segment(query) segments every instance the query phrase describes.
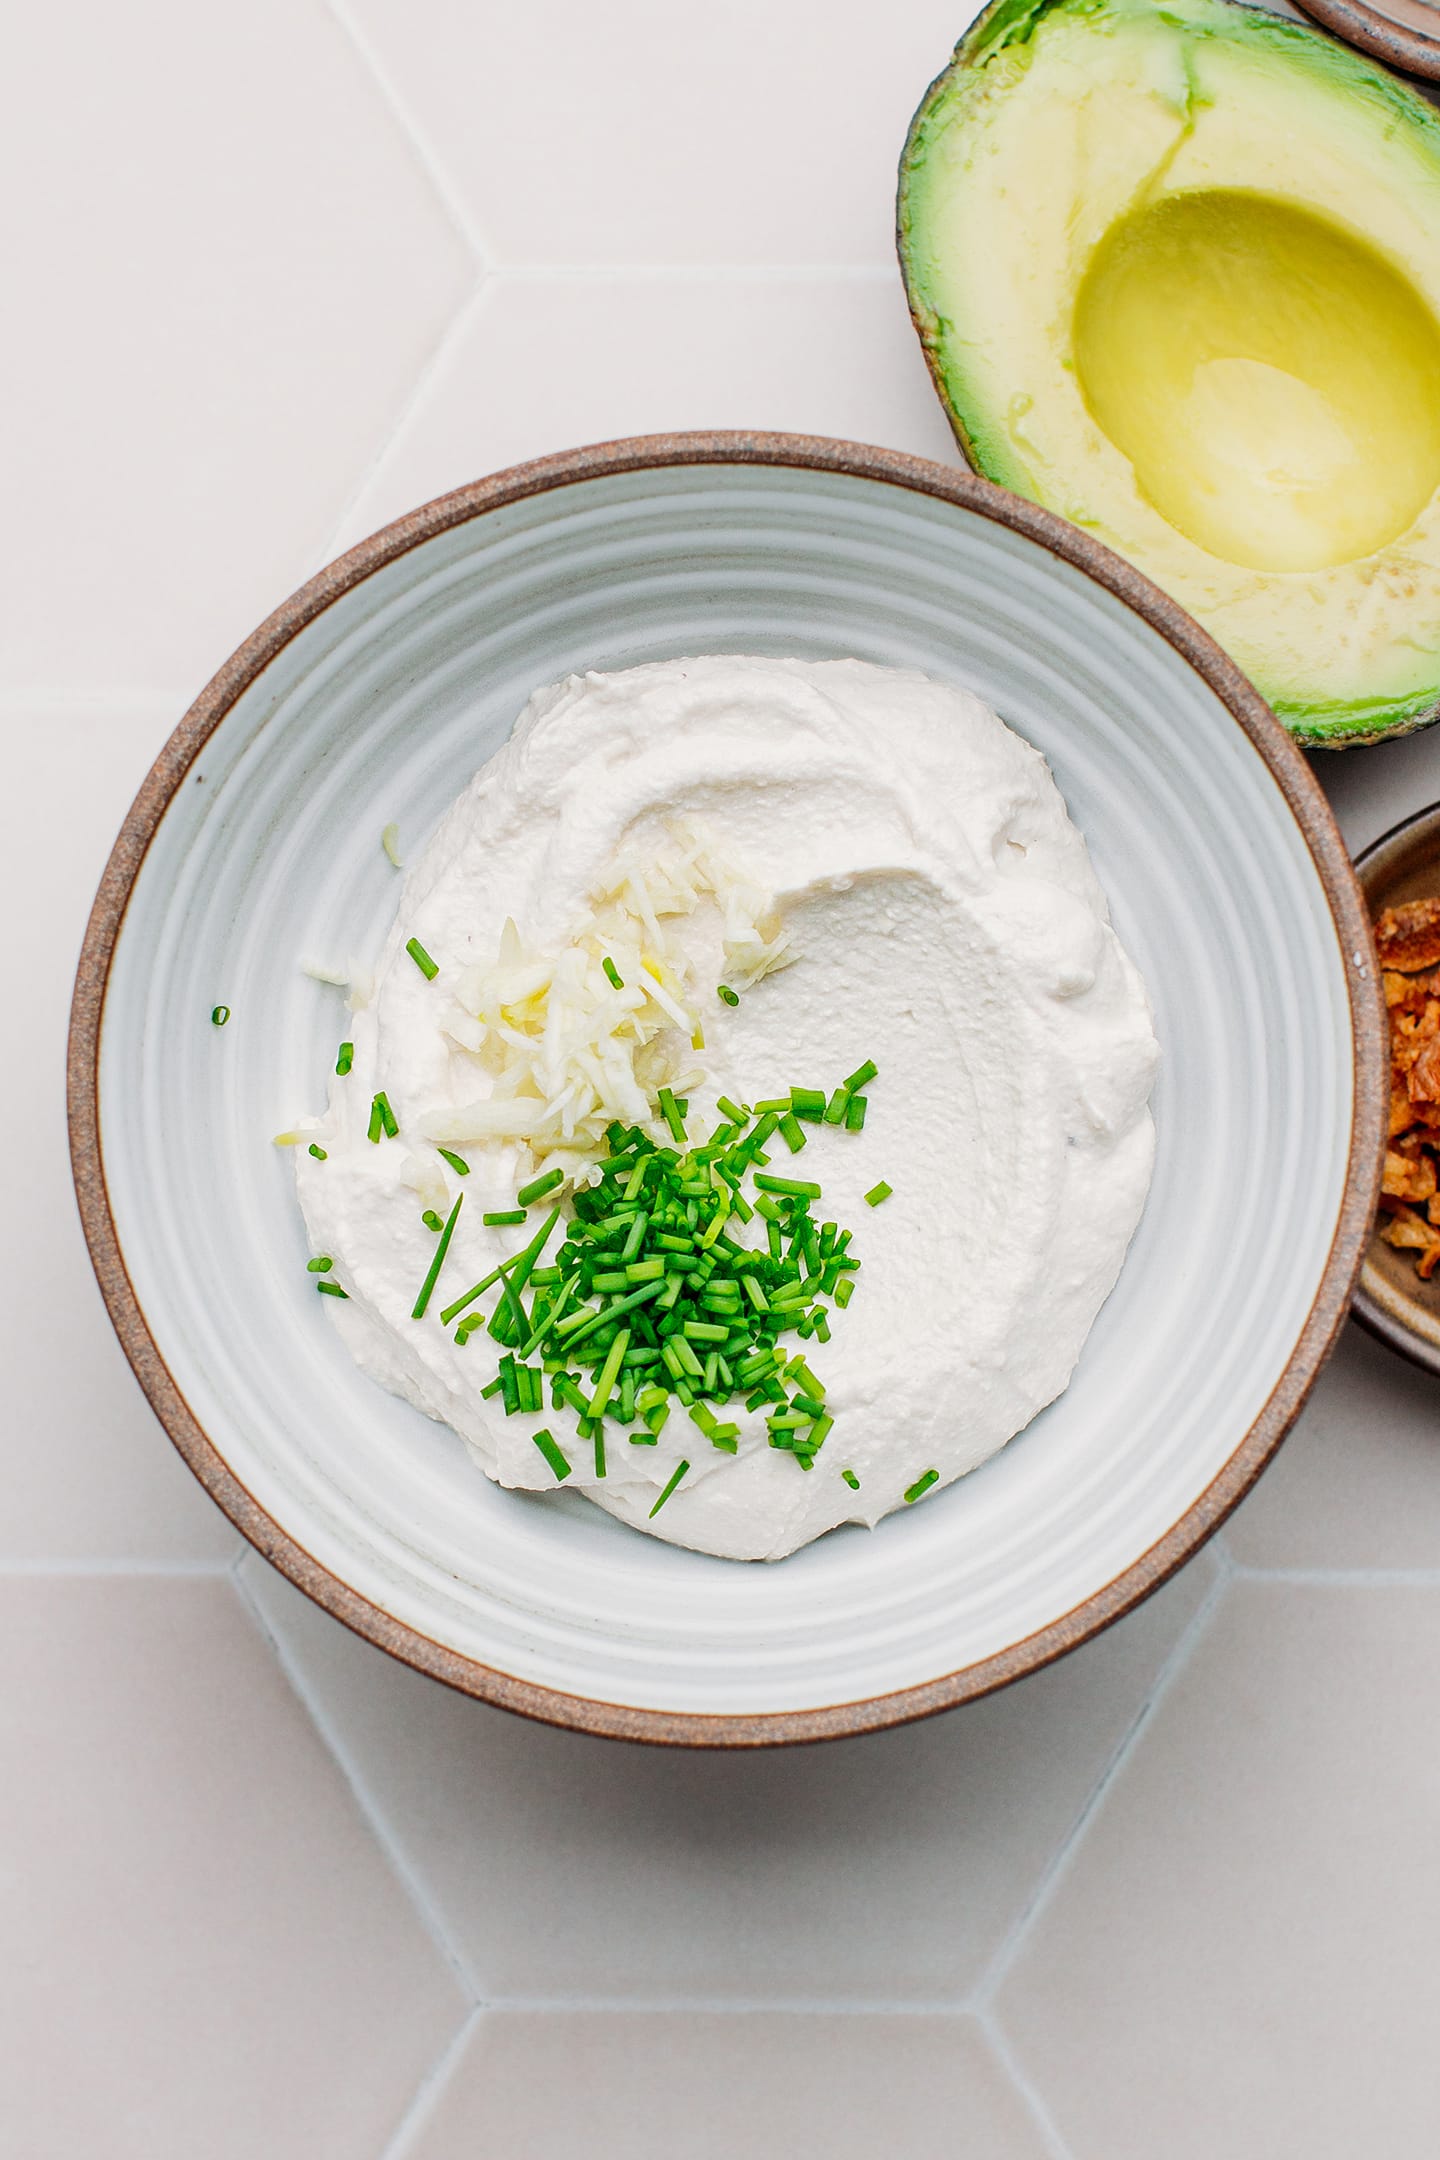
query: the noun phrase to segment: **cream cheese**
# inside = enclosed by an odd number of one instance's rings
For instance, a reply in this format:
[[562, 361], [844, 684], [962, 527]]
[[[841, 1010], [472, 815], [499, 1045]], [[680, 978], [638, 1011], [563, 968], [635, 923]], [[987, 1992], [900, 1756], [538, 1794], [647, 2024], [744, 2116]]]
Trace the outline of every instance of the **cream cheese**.
[[[438, 1154], [434, 1138], [493, 1085], [474, 1052], [445, 1030], [462, 983], [495, 960], [511, 918], [528, 952], [562, 953], [627, 855], [664, 852], [677, 829], [694, 832], [774, 907], [789, 964], [750, 983], [733, 1009], [713, 994], [731, 947], [718, 909], [705, 899], [674, 930], [709, 986], [691, 1100], [704, 1123], [721, 1093], [751, 1102], [796, 1086], [829, 1087], [869, 1057], [880, 1067], [861, 1134], [814, 1126], [797, 1170], [823, 1184], [823, 1213], [853, 1230], [859, 1285], [824, 1346], [802, 1346], [825, 1382], [834, 1426], [811, 1472], [768, 1443], [762, 1416], [726, 1406], [742, 1433], [735, 1458], [711, 1448], [684, 1415], [672, 1415], [654, 1448], [611, 1441], [603, 1482], [575, 1443], [571, 1486], [638, 1529], [726, 1558], [777, 1559], [845, 1520], [876, 1524], [929, 1469], [946, 1484], [990, 1457], [1065, 1387], [1139, 1218], [1152, 1172], [1153, 1128], [1147, 1103], [1158, 1054], [1144, 987], [1111, 928], [1104, 896], [1044, 760], [975, 697], [917, 674], [862, 664], [711, 656], [572, 677], [533, 696], [509, 741], [464, 790], [409, 873], [369, 1002], [353, 1016], [354, 1063], [312, 1129], [328, 1159], [297, 1151], [299, 1193], [315, 1251], [331, 1255], [349, 1301], [328, 1301], [352, 1355], [378, 1382], [456, 1429], [485, 1473], [509, 1487], [554, 1488], [533, 1430], [576, 1441], [570, 1412], [507, 1416], [480, 1391], [495, 1376], [495, 1345], [482, 1329], [459, 1348], [437, 1312], [526, 1239], [525, 1230], [483, 1228], [481, 1213], [511, 1205], [537, 1154], [514, 1136], [455, 1142], [471, 1169], [462, 1181]], [[410, 1313], [436, 1246], [421, 1207], [445, 1210], [466, 1191], [438, 1294], [421, 1322]], [[400, 1137], [368, 1142], [370, 1101], [385, 1089]], [[653, 1522], [648, 1512], [682, 1458], [692, 1466]], [[405, 952], [413, 938], [439, 966], [430, 981]], [[872, 1210], [863, 1195], [883, 1178], [894, 1196]]]

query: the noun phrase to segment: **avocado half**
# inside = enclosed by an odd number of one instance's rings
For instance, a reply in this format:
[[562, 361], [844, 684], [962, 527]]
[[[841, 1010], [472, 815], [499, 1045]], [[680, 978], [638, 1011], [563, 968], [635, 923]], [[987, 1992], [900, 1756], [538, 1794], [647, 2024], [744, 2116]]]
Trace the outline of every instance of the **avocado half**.
[[976, 470], [1089, 530], [1152, 577], [1213, 632], [1303, 742], [1341, 747], [1410, 731], [1440, 717], [1440, 113], [1363, 57], [1292, 21], [1220, 0], [997, 0], [964, 39], [914, 118], [900, 169], [899, 250], [912, 313], [960, 445]]

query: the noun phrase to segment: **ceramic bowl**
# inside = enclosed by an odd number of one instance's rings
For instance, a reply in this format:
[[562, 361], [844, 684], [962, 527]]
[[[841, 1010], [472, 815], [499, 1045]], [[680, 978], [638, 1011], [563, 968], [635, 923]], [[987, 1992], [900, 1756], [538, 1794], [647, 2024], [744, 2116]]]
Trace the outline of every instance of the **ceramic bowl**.
[[[649, 1740], [746, 1745], [856, 1733], [947, 1707], [1031, 1671], [1115, 1618], [1167, 1577], [1245, 1492], [1295, 1415], [1346, 1311], [1375, 1205], [1384, 1103], [1383, 1027], [1362, 899], [1323, 798], [1301, 756], [1219, 648], [1140, 576], [1062, 521], [966, 473], [858, 445], [759, 434], [648, 438], [545, 459], [446, 496], [362, 544], [284, 605], [223, 669], [174, 733], [128, 817], [100, 890], [79, 969], [71, 1049], [72, 1143], [85, 1230], [116, 1328], [156, 1410], [196, 1474], [259, 1550], [334, 1614], [411, 1664], [485, 1699], [567, 1726]], [[343, 1020], [339, 994], [306, 977], [300, 964], [378, 948], [399, 895], [378, 835], [393, 820], [412, 855], [471, 772], [500, 745], [531, 690], [571, 670], [723, 651], [866, 658], [973, 687], [1048, 757], [1152, 994], [1162, 1050], [1154, 1188], [1125, 1266], [1066, 1393], [985, 1468], [871, 1532], [845, 1527], [776, 1566], [727, 1564], [641, 1537], [574, 1495], [519, 1496], [487, 1483], [452, 1434], [379, 1391], [351, 1365], [310, 1282], [288, 1161], [270, 1137], [313, 1108]]]
[[[1416, 1273], [1411, 1255], [1395, 1250], [1375, 1234], [1371, 1239], [1354, 1304], [1356, 1318], [1374, 1335], [1427, 1370], [1440, 1375], [1440, 1274], [1424, 1282]], [[1440, 803], [1421, 810], [1381, 837], [1357, 858], [1356, 867], [1372, 918], [1390, 905], [1440, 893]]]

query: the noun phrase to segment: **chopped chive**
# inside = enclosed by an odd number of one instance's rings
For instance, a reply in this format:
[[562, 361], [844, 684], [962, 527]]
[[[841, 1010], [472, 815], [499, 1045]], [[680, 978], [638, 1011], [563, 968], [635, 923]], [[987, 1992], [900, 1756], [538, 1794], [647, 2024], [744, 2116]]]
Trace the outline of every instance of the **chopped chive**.
[[528, 1219], [524, 1207], [511, 1210], [496, 1211], [482, 1214], [482, 1223], [489, 1227], [508, 1226], [522, 1224]]
[[841, 1473], [844, 1480], [850, 1488], [857, 1491], [860, 1487], [860, 1481], [851, 1468], [844, 1468]]
[[526, 1208], [555, 1190], [564, 1183], [564, 1172], [557, 1168], [527, 1183], [516, 1193], [516, 1205], [520, 1208]]
[[317, 1160], [322, 1161], [328, 1160], [327, 1151], [316, 1143], [311, 1143], [308, 1148], [308, 1153]]
[[845, 1091], [852, 1094], [862, 1089], [871, 1081], [877, 1077], [878, 1069], [874, 1062], [868, 1059], [846, 1078], [843, 1084]]
[[614, 988], [619, 989], [624, 989], [624, 982], [611, 958], [607, 955], [602, 962], [603, 971]]
[[316, 1282], [317, 1291], [324, 1294], [343, 1299], [348, 1298], [348, 1293], [337, 1283], [331, 1280], [322, 1278]]
[[823, 1122], [834, 1125], [842, 1124], [847, 1112], [849, 1100], [848, 1090], [842, 1087], [836, 1089], [830, 1098], [823, 1113]]
[[469, 1174], [469, 1165], [458, 1155], [443, 1147], [438, 1147], [437, 1152], [441, 1157], [458, 1175], [465, 1176]]
[[595, 1419], [593, 1433], [594, 1455], [594, 1472], [596, 1480], [604, 1480], [607, 1475], [607, 1469], [603, 1421]]
[[443, 1228], [443, 1220], [435, 1210], [425, 1210], [422, 1215], [422, 1223], [428, 1228], [437, 1233]]
[[231, 1010], [227, 1005], [219, 1004], [212, 1009], [211, 1018], [212, 1024], [218, 1027], [223, 1027], [229, 1020], [231, 1016]]
[[323, 1274], [330, 1272], [333, 1267], [333, 1258], [321, 1255], [313, 1258], [307, 1262], [307, 1271], [312, 1273]]
[[906, 1503], [912, 1504], [940, 1480], [938, 1470], [931, 1468], [924, 1473], [915, 1483], [905, 1490], [904, 1499]]
[[864, 1196], [867, 1206], [876, 1207], [892, 1195], [893, 1189], [888, 1183], [882, 1180], [867, 1192]]
[[522, 1288], [560, 1216], [560, 1210], [557, 1206], [552, 1212], [541, 1229], [528, 1245], [501, 1262], [457, 1301], [441, 1313], [441, 1320], [446, 1325], [477, 1298], [512, 1271], [524, 1268]]
[[817, 1123], [823, 1118], [826, 1107], [826, 1096], [820, 1091], [792, 1087], [790, 1107], [795, 1117]]
[[531, 1437], [558, 1481], [562, 1481], [571, 1474], [571, 1464], [547, 1429], [538, 1429]]
[[394, 1138], [398, 1133], [399, 1128], [386, 1094], [381, 1090], [373, 1098], [367, 1136], [370, 1142], [378, 1144], [382, 1134]]
[[862, 1094], [852, 1094], [847, 1101], [844, 1122], [847, 1130], [859, 1132], [864, 1127], [869, 1100]]
[[464, 1197], [462, 1193], [456, 1198], [448, 1218], [442, 1228], [434, 1255], [411, 1315], [416, 1320], [423, 1318], [449, 1247]]
[[683, 1148], [687, 1141], [682, 1112], [670, 1087], [662, 1086], [658, 1092], [658, 1102], [663, 1117], [675, 1141]]
[[613, 1392], [625, 1351], [630, 1341], [630, 1329], [622, 1327], [617, 1334], [601, 1367], [595, 1388], [589, 1400], [588, 1413], [592, 1419], [602, 1416]]
[[407, 943], [405, 949], [427, 980], [433, 980], [439, 973], [438, 965], [417, 938], [412, 937]]
[[335, 1073], [339, 1076], [347, 1075], [353, 1067], [354, 1046], [352, 1041], [343, 1041], [339, 1047], [335, 1068]]
[[722, 983], [717, 986], [717, 994], [721, 1001], [731, 1007], [738, 1007], [740, 1000], [738, 993], [731, 987]]
[[806, 1136], [799, 1122], [793, 1113], [789, 1113], [781, 1118], [778, 1129], [792, 1153], [799, 1152], [807, 1143]]
[[821, 1188], [818, 1183], [757, 1173], [753, 1179], [757, 1189], [764, 1192], [802, 1198], [817, 1199], [821, 1197]]
[[681, 1459], [669, 1480], [649, 1512], [652, 1520], [673, 1493], [690, 1468], [689, 1462]]
[[723, 1095], [717, 1097], [717, 1108], [724, 1117], [737, 1125], [742, 1125], [748, 1121], [748, 1114], [742, 1105], [737, 1104], [727, 1096]]

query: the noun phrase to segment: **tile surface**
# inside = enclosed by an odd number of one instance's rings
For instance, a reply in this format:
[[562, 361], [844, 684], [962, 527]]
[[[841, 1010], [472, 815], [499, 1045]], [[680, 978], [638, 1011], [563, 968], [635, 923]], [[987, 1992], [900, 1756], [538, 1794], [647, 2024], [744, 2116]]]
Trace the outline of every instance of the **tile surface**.
[[347, 544], [440, 492], [522, 460], [586, 442], [687, 428], [779, 429], [872, 440], [882, 413], [886, 444], [954, 464], [959, 456], [932, 389], [896, 279], [812, 279], [686, 277], [544, 277], [490, 280], [458, 326], [345, 522]]
[[758, 2160], [758, 2156], [824, 2152], [828, 2160], [869, 2160], [888, 2150], [911, 2160], [1046, 2160], [1047, 2145], [970, 2021], [943, 2017], [821, 2016], [787, 2013], [712, 2016], [671, 2012], [619, 2015], [554, 2012], [483, 2015], [430, 2114], [403, 2148], [406, 2160], [575, 2160], [579, 2154], [614, 2154], [628, 2160]]
[[5, 500], [13, 533], [0, 646], [0, 688], [158, 689], [188, 702], [227, 653], [307, 572], [475, 267], [352, 43], [319, 0], [250, 0], [239, 8], [195, 8], [180, 0], [139, 0], [133, 8], [32, 9], [25, 22], [22, 64], [6, 68], [0, 154], [13, 221], [5, 255], [9, 320], [29, 334], [8, 340]]
[[245, 1560], [244, 1578], [449, 1927], [482, 1995], [711, 2000], [959, 2001], [974, 1986], [1092, 1791], [1208, 1585], [1206, 1561], [1074, 1658], [985, 1703], [896, 1733], [753, 1756], [638, 1748], [551, 1731], [478, 1705], [411, 1673], [332, 1622], [255, 1558]]
[[[864, 0], [735, 0], [702, 16], [657, 0], [621, 0], [603, 9], [539, 0], [522, 7], [467, 6], [464, 0], [427, 0], [421, 35], [409, 0], [345, 0], [345, 6], [423, 134], [483, 249], [501, 264], [891, 265], [895, 172], [909, 120], [929, 80], [943, 68], [974, 7], [918, 0], [879, 10]], [[583, 336], [575, 342], [576, 365], [586, 364]]]
[[230, 1585], [221, 1581], [0, 1582], [0, 1653], [6, 1714], [0, 1733], [0, 1940], [0, 2151], [10, 2160], [256, 2160], [348, 2160], [382, 2150], [420, 2076], [460, 2018], [459, 1991]]
[[1440, 2002], [1434, 1947], [1440, 1927], [1440, 1872], [1434, 1860], [1440, 1765], [1434, 1737], [1440, 1717], [1440, 1590], [1237, 1584], [1113, 1784], [999, 1997], [999, 2017], [1052, 2110], [1074, 2160], [1205, 2160], [1231, 2153], [1249, 2160], [1404, 2160], [1436, 2148], [1440, 2116], [1434, 2037]]

